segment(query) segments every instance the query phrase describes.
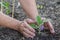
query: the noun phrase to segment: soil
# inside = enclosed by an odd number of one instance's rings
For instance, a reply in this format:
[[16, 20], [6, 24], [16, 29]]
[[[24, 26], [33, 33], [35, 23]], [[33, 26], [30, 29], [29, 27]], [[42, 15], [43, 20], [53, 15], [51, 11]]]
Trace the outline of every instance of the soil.
[[[41, 34], [38, 34], [36, 31], [36, 35], [33, 39], [29, 38], [26, 38], [22, 35], [20, 35], [22, 34], [17, 31], [12, 29], [6, 28], [4, 28], [0, 27], [0, 40], [60, 40], [60, 17], [59, 19], [60, 15], [60, 0], [38, 0], [36, 1], [37, 5], [43, 5], [43, 8], [38, 8], [39, 13], [41, 17], [45, 17], [51, 19], [52, 21], [53, 26], [54, 24], [54, 28], [56, 32], [54, 35], [49, 32], [49, 30], [43, 30]], [[15, 5], [16, 3], [15, 7], [15, 11], [14, 18], [18, 20], [23, 20], [27, 18], [27, 16], [23, 10], [20, 4], [20, 7], [17, 8], [18, 1], [16, 1]], [[11, 0], [7, 1], [11, 3]], [[11, 13], [8, 15], [11, 16]], [[11, 5], [10, 8], [12, 7]], [[4, 12], [5, 14], [5, 11]]]

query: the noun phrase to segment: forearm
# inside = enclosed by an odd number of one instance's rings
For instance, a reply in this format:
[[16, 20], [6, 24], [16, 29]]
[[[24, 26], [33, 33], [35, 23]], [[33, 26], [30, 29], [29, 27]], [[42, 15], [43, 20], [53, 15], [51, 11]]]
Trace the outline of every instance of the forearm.
[[4, 26], [5, 27], [6, 27], [17, 30], [17, 23], [18, 25], [20, 21], [19, 21], [8, 16], [4, 14], [1, 14], [0, 12], [0, 25]]
[[20, 2], [22, 5], [22, 6], [26, 13], [30, 18], [35, 19], [36, 17], [37, 15], [38, 17], [38, 13], [36, 5], [35, 0], [20, 0]]

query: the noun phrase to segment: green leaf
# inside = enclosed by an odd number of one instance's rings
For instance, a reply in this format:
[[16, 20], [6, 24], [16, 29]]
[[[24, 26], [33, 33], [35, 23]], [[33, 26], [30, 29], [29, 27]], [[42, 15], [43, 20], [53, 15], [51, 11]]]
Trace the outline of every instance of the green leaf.
[[30, 25], [32, 28], [37, 29], [38, 28], [37, 25], [33, 24], [30, 24]]
[[38, 24], [38, 26], [34, 24], [30, 24], [31, 27], [35, 29], [39, 28], [39, 27], [43, 22], [40, 16], [38, 16], [37, 15], [36, 20]]
[[0, 6], [3, 6], [6, 10], [6, 14], [9, 14], [10, 12], [9, 5], [10, 7], [9, 2], [2, 1], [4, 2], [0, 2]]
[[9, 3], [7, 2], [3, 2], [3, 4], [7, 7], [9, 7]]
[[38, 10], [39, 9], [43, 9], [44, 6], [42, 5], [37, 5]]
[[0, 6], [3, 6], [4, 8], [4, 6], [3, 2], [0, 2]]
[[8, 8], [6, 11], [7, 16], [10, 12], [10, 10]]
[[9, 3], [7, 2], [3, 2], [5, 8], [8, 9], [9, 7]]
[[43, 22], [40, 16], [38, 16], [37, 15], [36, 20], [38, 24], [39, 25], [43, 23]]

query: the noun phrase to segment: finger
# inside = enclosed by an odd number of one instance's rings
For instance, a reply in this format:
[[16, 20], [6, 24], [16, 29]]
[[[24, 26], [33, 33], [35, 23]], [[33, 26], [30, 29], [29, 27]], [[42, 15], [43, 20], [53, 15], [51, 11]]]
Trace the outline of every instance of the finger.
[[24, 21], [24, 24], [26, 28], [30, 30], [30, 31], [35, 33], [35, 30]]
[[53, 26], [49, 20], [47, 23], [51, 33], [55, 33]]
[[31, 19], [25, 19], [26, 22], [30, 24], [31, 23], [35, 23], [37, 22]]
[[43, 25], [48, 29], [49, 29], [51, 33], [55, 33], [53, 26], [50, 21], [47, 22]]
[[30, 35], [32, 36], [36, 36], [34, 35], [36, 34], [30, 31], [28, 30], [30, 29], [24, 28], [24, 32], [25, 32]]
[[23, 35], [28, 38], [30, 37], [32, 38], [34, 37], [30, 35], [25, 32], [23, 32]]

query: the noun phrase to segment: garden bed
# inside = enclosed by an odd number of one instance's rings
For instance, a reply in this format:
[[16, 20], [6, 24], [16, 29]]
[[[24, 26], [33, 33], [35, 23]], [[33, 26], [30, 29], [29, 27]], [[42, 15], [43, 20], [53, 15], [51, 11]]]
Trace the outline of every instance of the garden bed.
[[[59, 0], [45, 0], [41, 1], [43, 0], [38, 0], [37, 3], [39, 6], [44, 6], [40, 8], [38, 8], [39, 13], [41, 16], [42, 17], [50, 18], [52, 21], [53, 26], [54, 24], [54, 28], [56, 32], [56, 34], [54, 34], [54, 35], [49, 32], [49, 29], [48, 31], [44, 30], [43, 30], [41, 34], [36, 33], [36, 35], [33, 39], [29, 38], [28, 39], [23, 37], [23, 35], [22, 35], [18, 32], [15, 30], [14, 30], [7, 28], [2, 28], [1, 26], [0, 31], [0, 40], [60, 40], [60, 5]], [[23, 20], [28, 17], [24, 14], [24, 13], [22, 8], [20, 6], [19, 8], [15, 8], [15, 11], [14, 18], [19, 20]], [[9, 15], [11, 16], [11, 12]], [[17, 5], [16, 4], [16, 6], [17, 6]]]

